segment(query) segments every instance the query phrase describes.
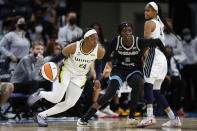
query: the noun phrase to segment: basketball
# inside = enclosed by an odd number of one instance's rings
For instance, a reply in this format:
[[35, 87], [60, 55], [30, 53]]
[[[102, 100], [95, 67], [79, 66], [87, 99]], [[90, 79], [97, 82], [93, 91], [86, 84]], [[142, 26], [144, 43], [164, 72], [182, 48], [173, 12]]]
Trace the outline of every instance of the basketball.
[[52, 82], [59, 76], [60, 71], [59, 67], [56, 63], [52, 62], [48, 62], [46, 63], [42, 66], [40, 70], [40, 74], [43, 78]]

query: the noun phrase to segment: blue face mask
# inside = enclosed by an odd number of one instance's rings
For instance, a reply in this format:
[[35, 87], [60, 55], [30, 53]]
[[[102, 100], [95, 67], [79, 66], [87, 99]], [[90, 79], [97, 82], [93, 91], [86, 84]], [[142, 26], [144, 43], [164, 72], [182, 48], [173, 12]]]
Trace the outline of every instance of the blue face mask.
[[186, 41], [190, 41], [191, 39], [191, 35], [185, 35], [184, 37], [183, 35], [183, 39]]

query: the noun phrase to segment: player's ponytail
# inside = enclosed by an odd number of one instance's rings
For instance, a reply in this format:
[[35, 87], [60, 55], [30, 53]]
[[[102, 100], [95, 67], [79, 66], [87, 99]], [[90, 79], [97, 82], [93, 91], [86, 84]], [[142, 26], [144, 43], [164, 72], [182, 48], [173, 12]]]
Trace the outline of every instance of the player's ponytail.
[[168, 24], [165, 18], [163, 17], [161, 8], [159, 4], [157, 4], [158, 8], [158, 15], [160, 18], [165, 27], [168, 31], [169, 32], [175, 35], [177, 39], [181, 40], [175, 32]]

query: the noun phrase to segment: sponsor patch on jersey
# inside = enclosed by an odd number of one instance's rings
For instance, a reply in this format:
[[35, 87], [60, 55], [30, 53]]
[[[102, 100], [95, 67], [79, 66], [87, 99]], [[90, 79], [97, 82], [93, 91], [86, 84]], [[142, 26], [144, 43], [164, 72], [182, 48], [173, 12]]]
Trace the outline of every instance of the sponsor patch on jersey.
[[90, 54], [90, 56], [95, 56], [95, 54]]

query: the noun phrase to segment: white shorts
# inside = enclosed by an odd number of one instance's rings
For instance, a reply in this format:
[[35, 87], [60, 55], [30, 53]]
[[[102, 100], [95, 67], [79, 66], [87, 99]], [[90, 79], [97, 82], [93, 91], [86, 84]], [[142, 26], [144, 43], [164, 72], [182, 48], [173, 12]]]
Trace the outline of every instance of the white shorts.
[[156, 48], [155, 51], [155, 53], [152, 65], [149, 76], [144, 75], [145, 82], [150, 83], [154, 85], [153, 87], [154, 91], [155, 89], [158, 90], [159, 90], [162, 83], [165, 78], [165, 77], [167, 73], [167, 61], [165, 56], [160, 50]]
[[[60, 75], [58, 79], [59, 83], [66, 85], [66, 86], [71, 82], [78, 86], [79, 86], [79, 88], [83, 89], [85, 85], [87, 79], [86, 75], [78, 75], [71, 73], [65, 66], [65, 69], [64, 67], [60, 73]], [[55, 81], [54, 84], [56, 83]]]

